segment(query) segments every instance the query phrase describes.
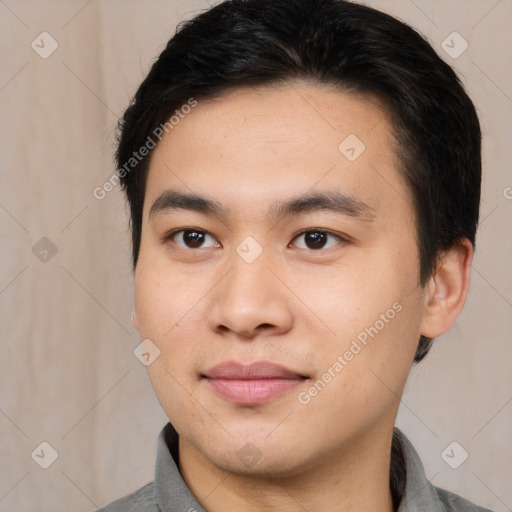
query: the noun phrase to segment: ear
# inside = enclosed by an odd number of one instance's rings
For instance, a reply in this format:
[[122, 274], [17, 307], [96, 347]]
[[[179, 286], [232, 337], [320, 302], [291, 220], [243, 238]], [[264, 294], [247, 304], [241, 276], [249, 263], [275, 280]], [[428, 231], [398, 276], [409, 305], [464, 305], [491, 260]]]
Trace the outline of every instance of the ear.
[[441, 253], [436, 271], [429, 281], [426, 286], [425, 306], [419, 333], [428, 338], [435, 338], [448, 331], [455, 322], [463, 307], [468, 293], [473, 255], [474, 251], [471, 243], [467, 238], [463, 238], [460, 242], [448, 250]]
[[133, 325], [134, 325], [138, 332], [139, 330], [140, 332], [140, 325], [137, 314], [136, 310], [134, 309], [131, 316]]

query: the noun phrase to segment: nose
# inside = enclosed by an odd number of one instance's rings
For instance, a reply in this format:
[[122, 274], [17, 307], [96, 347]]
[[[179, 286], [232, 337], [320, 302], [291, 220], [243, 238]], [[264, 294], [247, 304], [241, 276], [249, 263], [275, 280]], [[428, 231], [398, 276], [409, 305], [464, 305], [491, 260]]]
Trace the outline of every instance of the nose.
[[275, 269], [269, 270], [267, 258], [262, 255], [255, 261], [248, 263], [235, 252], [231, 261], [230, 271], [215, 289], [215, 293], [211, 298], [211, 306], [208, 312], [208, 320], [210, 328], [216, 333], [225, 334], [230, 333], [246, 340], [251, 340], [257, 336], [282, 334], [290, 330], [293, 324], [293, 316], [289, 302], [289, 292], [277, 276], [279, 272]]

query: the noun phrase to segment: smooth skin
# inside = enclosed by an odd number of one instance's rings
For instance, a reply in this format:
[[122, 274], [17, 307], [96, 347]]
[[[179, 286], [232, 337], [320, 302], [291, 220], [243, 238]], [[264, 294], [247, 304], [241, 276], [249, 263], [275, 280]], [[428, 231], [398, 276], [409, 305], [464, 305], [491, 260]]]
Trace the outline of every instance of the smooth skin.
[[[389, 479], [391, 437], [398, 407], [421, 334], [435, 338], [451, 328], [463, 306], [468, 290], [473, 249], [468, 239], [440, 256], [438, 270], [423, 289], [419, 284], [419, 256], [411, 193], [398, 170], [391, 125], [377, 99], [295, 81], [279, 87], [245, 88], [199, 104], [164, 137], [152, 154], [144, 204], [141, 247], [135, 274], [134, 323], [142, 339], [149, 338], [162, 352], [147, 372], [160, 403], [179, 434], [179, 467], [186, 482], [207, 512], [234, 511], [393, 511]], [[236, 361], [245, 364], [263, 360], [278, 363], [308, 377], [298, 387], [257, 406], [237, 405], [215, 394], [201, 375], [219, 362]], [[307, 193], [341, 193], [367, 205], [364, 215], [322, 209], [273, 218], [269, 215], [270, 206]], [[306, 405], [297, 400], [300, 392], [307, 391], [350, 347], [354, 339], [397, 302], [403, 307]], [[215, 201], [226, 210], [223, 215], [167, 207], [149, 215], [154, 202], [163, 192], [168, 191], [200, 195]], [[364, 151], [352, 162], [337, 147], [352, 133], [366, 145]], [[264, 251], [250, 264], [235, 249], [248, 237], [254, 238]], [[200, 241], [183, 232], [184, 228], [205, 234]], [[252, 464], [238, 454], [254, 453]], [[312, 240], [310, 232], [328, 233]]]

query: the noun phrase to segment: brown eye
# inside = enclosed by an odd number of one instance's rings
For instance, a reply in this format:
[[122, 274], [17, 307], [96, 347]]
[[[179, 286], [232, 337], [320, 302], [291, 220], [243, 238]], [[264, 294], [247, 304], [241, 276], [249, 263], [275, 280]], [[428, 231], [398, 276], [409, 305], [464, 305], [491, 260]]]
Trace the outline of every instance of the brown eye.
[[[344, 240], [339, 236], [334, 234], [326, 231], [314, 230], [308, 230], [310, 231], [305, 231], [297, 236], [295, 240], [303, 239], [304, 240], [303, 244], [296, 244], [299, 248], [316, 250], [333, 247], [338, 243]], [[334, 239], [334, 243], [329, 243], [329, 239]]]
[[[178, 246], [185, 249], [194, 249], [220, 246], [211, 235], [203, 231], [195, 229], [183, 229], [174, 232], [167, 237], [166, 238], [173, 241]], [[207, 245], [203, 244], [207, 243]]]

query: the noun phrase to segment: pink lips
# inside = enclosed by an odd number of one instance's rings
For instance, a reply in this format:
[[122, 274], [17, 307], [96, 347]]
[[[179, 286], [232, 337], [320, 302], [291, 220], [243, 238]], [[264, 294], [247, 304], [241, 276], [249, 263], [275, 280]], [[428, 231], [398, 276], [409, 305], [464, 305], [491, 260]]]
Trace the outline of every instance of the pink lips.
[[281, 394], [301, 384], [307, 378], [282, 366], [272, 363], [263, 361], [245, 365], [234, 362], [228, 362], [222, 363], [210, 369], [204, 376], [215, 392], [224, 398], [240, 405], [255, 405], [264, 403]]

